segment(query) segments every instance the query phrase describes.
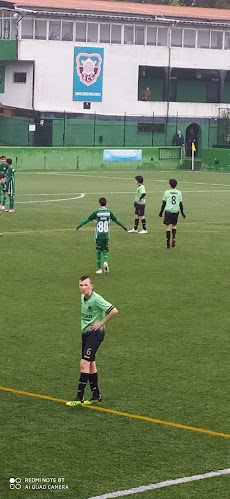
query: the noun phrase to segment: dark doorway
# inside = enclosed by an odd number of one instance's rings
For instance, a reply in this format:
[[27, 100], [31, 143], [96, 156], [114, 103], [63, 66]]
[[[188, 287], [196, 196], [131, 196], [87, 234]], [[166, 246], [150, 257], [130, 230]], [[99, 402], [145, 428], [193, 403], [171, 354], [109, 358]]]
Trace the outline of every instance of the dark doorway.
[[194, 143], [196, 151], [195, 152], [195, 157], [199, 157], [201, 149], [201, 130], [200, 126], [195, 123], [193, 123], [188, 126], [186, 130], [185, 143], [185, 153], [186, 157], [191, 157], [192, 155], [192, 143]]
[[52, 145], [53, 125], [53, 120], [51, 119], [40, 119], [40, 121], [36, 123], [36, 128], [34, 136], [34, 146], [39, 147], [51, 147]]

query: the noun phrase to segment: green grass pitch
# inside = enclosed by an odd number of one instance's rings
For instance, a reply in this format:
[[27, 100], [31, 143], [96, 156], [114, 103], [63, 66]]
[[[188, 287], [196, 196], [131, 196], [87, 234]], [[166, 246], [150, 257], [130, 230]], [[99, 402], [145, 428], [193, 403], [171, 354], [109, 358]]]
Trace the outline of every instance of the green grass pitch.
[[[129, 228], [133, 227], [134, 212], [133, 203], [136, 186], [134, 178], [138, 171], [90, 172], [21, 172], [16, 175], [15, 214], [3, 213], [0, 218], [1, 278], [1, 387], [67, 400], [75, 396], [78, 381], [81, 344], [80, 323], [80, 296], [77, 279], [83, 274], [91, 274], [95, 289], [118, 308], [119, 314], [107, 327], [105, 340], [98, 352], [97, 360], [104, 412], [85, 408], [67, 408], [64, 403], [1, 390], [1, 448], [0, 499], [86, 499], [132, 488], [230, 468], [229, 385], [229, 290], [230, 206], [230, 177], [226, 174], [191, 172], [142, 172], [147, 192], [146, 215], [148, 235], [129, 234], [111, 222], [109, 265], [110, 275], [96, 275], [96, 257], [94, 241], [94, 223], [89, 224], [76, 231], [75, 226], [95, 210], [100, 196], [106, 196], [111, 211]], [[219, 476], [126, 495], [137, 499], [230, 499], [230, 480], [227, 474]], [[186, 221], [179, 217], [176, 248], [165, 250], [165, 231], [159, 213], [163, 191], [167, 189], [170, 176], [175, 176], [182, 191]], [[26, 478], [63, 478], [66, 489], [39, 488], [33, 488]], [[10, 488], [10, 478], [21, 478], [21, 489]], [[147, 417], [142, 420], [128, 415]], [[82, 193], [86, 196], [74, 200]], [[204, 433], [193, 428], [210, 431]], [[177, 424], [190, 428], [179, 428]]]

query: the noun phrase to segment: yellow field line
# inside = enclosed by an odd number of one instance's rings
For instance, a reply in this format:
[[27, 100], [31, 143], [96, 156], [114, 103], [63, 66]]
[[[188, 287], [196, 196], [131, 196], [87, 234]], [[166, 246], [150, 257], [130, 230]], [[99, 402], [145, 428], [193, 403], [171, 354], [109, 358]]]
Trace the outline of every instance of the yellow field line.
[[[230, 438], [230, 434], [218, 432], [197, 427], [188, 426], [178, 423], [170, 422], [153, 418], [128, 413], [96, 406], [84, 406], [84, 405], [80, 407], [82, 407], [119, 416], [140, 420], [162, 425], [169, 426], [176, 428], [188, 430], [197, 432], [207, 434], [214, 436], [218, 436], [226, 438]], [[66, 404], [67, 400], [62, 399], [40, 394], [33, 393], [6, 387], [1, 387], [0, 385], [0, 390], [17, 394], [22, 395], [43, 399], [56, 402], [62, 403]]]

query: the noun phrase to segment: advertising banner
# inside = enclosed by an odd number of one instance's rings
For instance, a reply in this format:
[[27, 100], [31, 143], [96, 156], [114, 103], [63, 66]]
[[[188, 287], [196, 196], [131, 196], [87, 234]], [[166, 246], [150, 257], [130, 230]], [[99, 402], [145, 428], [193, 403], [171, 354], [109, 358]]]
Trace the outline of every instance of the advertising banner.
[[74, 61], [73, 84], [73, 100], [78, 101], [95, 101], [102, 102], [103, 75], [103, 71], [104, 49], [96, 47], [74, 47]]

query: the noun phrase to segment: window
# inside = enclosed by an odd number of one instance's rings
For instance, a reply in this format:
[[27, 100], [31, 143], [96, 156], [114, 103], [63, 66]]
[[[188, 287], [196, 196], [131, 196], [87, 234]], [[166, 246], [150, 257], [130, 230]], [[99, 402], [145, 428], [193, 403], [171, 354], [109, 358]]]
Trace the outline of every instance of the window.
[[155, 27], [147, 27], [147, 39], [146, 41], [147, 45], [151, 45], [155, 46], [156, 44], [156, 40], [157, 28]]
[[98, 24], [96, 23], [88, 23], [87, 41], [88, 42], [97, 42], [98, 40]]
[[11, 18], [11, 39], [16, 39], [17, 37], [17, 23], [16, 19]]
[[216, 103], [220, 102], [219, 97], [220, 85], [218, 81], [208, 81], [206, 84], [206, 102], [209, 103]]
[[224, 46], [225, 50], [230, 50], [230, 32], [225, 32], [225, 44]]
[[134, 27], [132, 26], [124, 26], [124, 44], [133, 44], [134, 42]]
[[224, 48], [225, 50], [229, 50], [230, 48], [230, 32], [225, 32], [224, 37]]
[[190, 48], [194, 48], [195, 47], [196, 39], [196, 30], [192, 29], [184, 29], [184, 44], [183, 42], [184, 47]]
[[144, 123], [138, 123], [138, 132], [141, 133], [165, 133], [165, 124], [155, 123], [149, 122], [151, 123], [146, 123], [142, 122]]
[[4, 17], [3, 22], [3, 29], [2, 36], [3, 34], [3, 39], [9, 39], [10, 37], [10, 19], [5, 19]]
[[144, 45], [144, 38], [145, 32], [145, 28], [140, 26], [135, 26], [135, 44], [138, 45]]
[[209, 30], [198, 30], [198, 38], [197, 47], [200, 48], [209, 48], [209, 44], [210, 34]]
[[22, 23], [21, 28], [21, 38], [24, 39], [33, 39], [33, 34], [34, 20], [32, 19], [25, 19], [23, 18], [21, 22]]
[[26, 83], [26, 79], [27, 73], [23, 72], [14, 72], [13, 75], [13, 83]]
[[100, 42], [103, 43], [109, 43], [110, 41], [110, 24], [100, 24]]
[[171, 37], [171, 46], [174, 47], [182, 47], [182, 29], [177, 29], [172, 28]]
[[49, 21], [49, 40], [60, 40], [60, 34], [61, 22], [59, 21]]
[[114, 25], [111, 25], [111, 43], [115, 43], [120, 44], [121, 42], [121, 25], [116, 24], [112, 24]]
[[158, 28], [158, 36], [157, 45], [160, 46], [167, 46], [168, 44], [168, 29], [166, 28]]
[[73, 41], [73, 23], [71, 22], [64, 22], [63, 20], [62, 25], [62, 40], [65, 41]]
[[223, 33], [220, 31], [211, 31], [211, 48], [214, 49], [222, 49], [223, 43]]
[[47, 21], [43, 20], [35, 20], [35, 39], [46, 40], [46, 39]]
[[76, 41], [86, 42], [86, 22], [77, 22], [76, 25]]

